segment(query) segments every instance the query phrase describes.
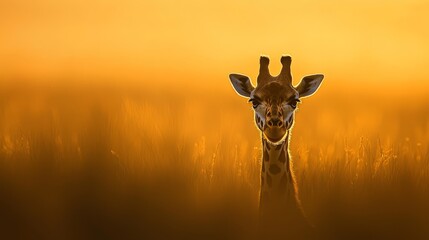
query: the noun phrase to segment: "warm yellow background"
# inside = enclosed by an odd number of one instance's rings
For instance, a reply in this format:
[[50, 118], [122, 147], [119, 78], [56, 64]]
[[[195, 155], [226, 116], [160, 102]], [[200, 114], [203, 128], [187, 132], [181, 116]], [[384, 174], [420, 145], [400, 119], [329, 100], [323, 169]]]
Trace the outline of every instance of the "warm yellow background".
[[182, 1], [151, 0], [67, 1], [41, 0], [37, 1], [7, 0], [0, 3], [0, 76], [2, 81], [13, 81], [17, 79], [64, 81], [64, 75], [70, 79], [114, 81], [129, 79], [146, 84], [184, 84], [194, 86], [210, 85], [223, 89], [230, 88], [225, 84], [227, 74], [232, 71], [244, 72], [254, 78], [257, 74], [259, 54], [266, 54], [274, 58], [271, 68], [275, 74], [279, 69], [278, 59], [282, 53], [292, 54], [294, 63], [293, 70], [296, 77], [315, 72], [324, 72], [331, 84], [344, 87], [352, 83], [363, 83], [376, 86], [389, 84], [389, 89], [404, 90], [405, 84], [421, 91], [428, 77], [429, 49], [429, 32], [427, 28], [429, 21], [429, 2], [420, 0], [402, 1], [230, 1], [223, 0], [213, 1], [186, 0]]
[[290, 149], [302, 203], [308, 217], [328, 239], [429, 239], [429, 91], [429, 1], [362, 0], [342, 1], [171, 0], [0, 0], [0, 239], [23, 239], [104, 239], [108, 236], [120, 239], [204, 239], [266, 239], [253, 233], [257, 226], [262, 151], [260, 133], [256, 128], [251, 104], [234, 93], [227, 76], [232, 72], [246, 73], [254, 80], [258, 73], [260, 53], [271, 56], [270, 70], [275, 75], [280, 69], [280, 55], [291, 54], [294, 84], [305, 74], [324, 73], [325, 78], [318, 92], [299, 104], [290, 141]]

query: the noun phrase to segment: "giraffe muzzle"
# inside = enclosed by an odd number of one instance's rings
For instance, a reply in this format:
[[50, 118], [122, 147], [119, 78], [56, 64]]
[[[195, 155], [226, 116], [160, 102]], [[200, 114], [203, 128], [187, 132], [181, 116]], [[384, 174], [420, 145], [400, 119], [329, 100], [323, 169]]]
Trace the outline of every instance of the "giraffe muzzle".
[[278, 127], [280, 128], [284, 126], [282, 125], [284, 125], [282, 120], [278, 118], [274, 118], [270, 119], [267, 123], [268, 127], [273, 128]]
[[272, 142], [277, 142], [283, 139], [284, 135], [285, 135], [287, 130], [286, 130], [284, 122], [281, 119], [277, 118], [272, 118], [267, 121], [267, 126], [264, 130], [264, 133], [267, 138]]

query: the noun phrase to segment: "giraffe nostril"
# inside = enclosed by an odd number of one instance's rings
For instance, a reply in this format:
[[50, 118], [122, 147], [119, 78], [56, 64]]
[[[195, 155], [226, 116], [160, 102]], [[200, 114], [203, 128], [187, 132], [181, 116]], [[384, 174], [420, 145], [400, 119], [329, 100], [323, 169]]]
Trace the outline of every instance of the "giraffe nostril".
[[267, 123], [269, 127], [274, 127], [272, 126], [278, 127], [282, 127], [283, 125], [283, 121], [282, 121], [279, 119], [270, 119]]

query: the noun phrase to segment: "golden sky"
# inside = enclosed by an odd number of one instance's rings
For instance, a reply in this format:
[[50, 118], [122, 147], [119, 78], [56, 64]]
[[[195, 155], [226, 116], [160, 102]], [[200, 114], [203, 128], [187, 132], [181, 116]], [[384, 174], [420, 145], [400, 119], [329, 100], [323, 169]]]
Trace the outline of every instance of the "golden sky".
[[429, 56], [429, 2], [421, 0], [403, 1], [371, 1], [367, 0], [351, 1], [243, 1], [220, 0], [214, 1], [188, 0], [118, 0], [92, 1], [76, 0], [72, 1], [44, 0], [33, 1], [25, 0], [2, 0], [0, 4], [0, 77], [2, 81], [18, 77], [30, 79], [59, 79], [63, 77], [88, 79], [97, 78], [138, 80], [148, 84], [155, 82], [193, 84], [198, 78], [202, 83], [216, 85], [224, 81], [229, 72], [243, 72], [255, 78], [258, 68], [258, 59], [260, 54], [270, 55], [272, 59], [271, 69], [274, 74], [280, 69], [279, 57], [285, 53], [293, 55], [293, 76], [321, 72], [338, 82], [379, 82], [388, 81], [396, 84], [411, 83], [422, 83], [428, 78]]

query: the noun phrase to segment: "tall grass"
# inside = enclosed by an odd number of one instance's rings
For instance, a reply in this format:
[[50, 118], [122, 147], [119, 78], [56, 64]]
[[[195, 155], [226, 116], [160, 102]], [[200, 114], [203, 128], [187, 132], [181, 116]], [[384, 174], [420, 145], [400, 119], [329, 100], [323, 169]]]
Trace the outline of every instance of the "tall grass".
[[[0, 232], [4, 239], [92, 239], [96, 238], [141, 239], [165, 238], [184, 239], [194, 238], [247, 239], [257, 236], [257, 224], [260, 162], [260, 137], [252, 121], [252, 112], [245, 100], [228, 93], [216, 97], [195, 93], [155, 93], [142, 89], [126, 91], [116, 89], [68, 88], [57, 87], [49, 90], [17, 89], [12, 95], [8, 89], [3, 89], [0, 101]], [[429, 237], [429, 155], [428, 150], [429, 128], [428, 102], [421, 99], [405, 103], [396, 98], [381, 99], [370, 94], [361, 101], [350, 100], [357, 96], [318, 94], [314, 98], [304, 100], [296, 116], [296, 123], [292, 134], [291, 151], [303, 205], [309, 219], [316, 225], [319, 236], [331, 239], [424, 239]]]

